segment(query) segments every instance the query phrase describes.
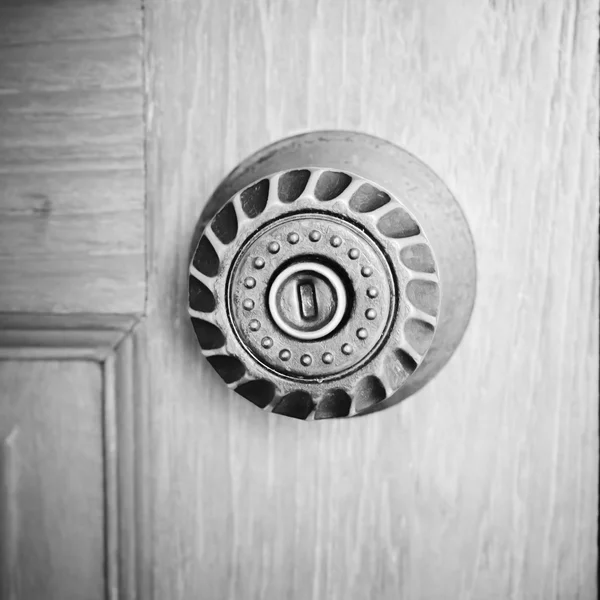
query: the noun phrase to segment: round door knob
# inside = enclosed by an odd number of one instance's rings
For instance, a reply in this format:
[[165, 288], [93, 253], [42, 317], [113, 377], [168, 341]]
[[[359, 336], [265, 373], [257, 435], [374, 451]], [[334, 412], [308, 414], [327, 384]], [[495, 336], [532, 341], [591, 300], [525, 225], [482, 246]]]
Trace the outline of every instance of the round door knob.
[[448, 189], [427, 166], [403, 150], [378, 138], [350, 132], [314, 132], [279, 141], [246, 159], [222, 182], [202, 213], [198, 225], [198, 240], [190, 266], [189, 313], [203, 353], [228, 386], [262, 409], [302, 419], [318, 419], [361, 415], [388, 407], [418, 390], [440, 370], [455, 350], [469, 321], [475, 294], [475, 253], [467, 222]]

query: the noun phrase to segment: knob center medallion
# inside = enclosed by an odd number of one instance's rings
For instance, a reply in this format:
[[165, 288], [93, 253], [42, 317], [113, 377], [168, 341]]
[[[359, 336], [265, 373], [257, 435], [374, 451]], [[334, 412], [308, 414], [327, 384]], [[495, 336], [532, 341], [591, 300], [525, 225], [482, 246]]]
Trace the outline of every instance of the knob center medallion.
[[228, 285], [229, 311], [233, 328], [246, 349], [264, 365], [285, 376], [303, 378], [335, 378], [356, 368], [375, 353], [383, 342], [392, 323], [397, 295], [395, 282], [385, 255], [369, 235], [351, 223], [329, 213], [299, 213], [275, 220], [249, 237], [240, 249], [234, 261]]

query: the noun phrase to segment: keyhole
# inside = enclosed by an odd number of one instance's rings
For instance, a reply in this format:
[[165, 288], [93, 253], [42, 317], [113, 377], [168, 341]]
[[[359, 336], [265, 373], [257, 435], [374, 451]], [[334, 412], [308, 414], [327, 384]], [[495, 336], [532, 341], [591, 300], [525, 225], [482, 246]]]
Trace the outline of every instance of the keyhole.
[[337, 328], [345, 316], [348, 300], [345, 285], [333, 269], [324, 264], [302, 260], [289, 265], [274, 278], [270, 285], [268, 294], [269, 310], [276, 325], [289, 336], [302, 340], [313, 340], [325, 337]]
[[298, 289], [299, 303], [301, 316], [303, 320], [314, 320], [317, 316], [318, 307], [317, 304], [315, 287], [313, 282], [305, 281], [298, 284]]

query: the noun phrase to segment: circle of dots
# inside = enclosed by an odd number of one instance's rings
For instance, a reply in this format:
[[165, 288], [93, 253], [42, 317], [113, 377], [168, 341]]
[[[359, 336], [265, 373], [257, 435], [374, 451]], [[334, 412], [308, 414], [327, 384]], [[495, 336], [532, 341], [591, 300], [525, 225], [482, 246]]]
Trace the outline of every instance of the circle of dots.
[[333, 361], [333, 356], [331, 353], [327, 352], [323, 354], [322, 359], [323, 363], [327, 364], [331, 364]]
[[301, 361], [302, 365], [306, 366], [310, 366], [312, 363], [312, 358], [309, 354], [305, 354], [301, 357]]
[[[344, 243], [340, 236], [334, 235], [329, 240], [331, 247], [338, 248]], [[267, 249], [272, 254], [276, 254], [281, 250], [279, 242], [273, 241], [268, 244]], [[287, 237], [287, 242], [293, 245], [300, 241], [300, 235], [296, 232], [290, 232]], [[322, 362], [329, 365], [335, 361], [332, 352], [325, 352], [322, 356]], [[300, 357], [301, 364], [308, 367], [313, 363], [312, 355], [305, 354]], [[358, 248], [351, 248], [346, 255], [352, 260], [356, 260], [361, 256]], [[263, 269], [266, 261], [261, 257], [256, 257], [253, 262], [254, 269]], [[291, 359], [292, 353], [287, 349], [282, 349], [279, 353], [280, 360], [287, 361]], [[349, 356], [355, 351], [351, 344], [346, 343], [341, 346], [342, 353]], [[271, 348], [275, 342], [268, 336], [261, 339], [261, 345], [267, 349]], [[311, 241], [316, 242], [320, 240], [322, 236], [320, 232], [313, 229], [308, 236]], [[364, 341], [368, 336], [368, 331], [364, 328], [359, 328], [356, 332], [356, 337]], [[256, 285], [256, 280], [252, 277], [248, 277], [243, 281], [246, 288], [253, 289]], [[377, 316], [377, 310], [370, 308], [365, 311], [365, 317], [370, 320], [374, 320]], [[370, 277], [374, 270], [369, 266], [363, 266], [360, 273], [364, 277]], [[258, 331], [261, 327], [261, 323], [254, 319], [249, 322], [249, 328], [253, 331]], [[243, 302], [244, 309], [251, 310], [255, 307], [254, 301], [246, 298]], [[378, 290], [371, 286], [366, 292], [368, 297], [375, 299], [378, 295]]]

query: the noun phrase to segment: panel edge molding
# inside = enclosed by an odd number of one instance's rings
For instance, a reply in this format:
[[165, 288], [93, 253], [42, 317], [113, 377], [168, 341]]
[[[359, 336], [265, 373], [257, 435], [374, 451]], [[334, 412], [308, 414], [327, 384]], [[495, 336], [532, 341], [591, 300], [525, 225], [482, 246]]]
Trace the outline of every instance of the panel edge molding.
[[143, 379], [144, 323], [140, 322], [127, 334], [123, 337], [113, 353], [103, 361], [104, 432], [104, 449], [106, 525], [105, 525], [107, 592], [108, 600], [133, 600], [139, 598], [150, 598], [150, 589], [146, 578], [152, 545], [144, 538], [148, 533], [150, 495], [144, 491], [149, 482], [147, 457], [143, 450], [143, 434], [148, 413]]
[[19, 532], [21, 521], [18, 498], [20, 479], [19, 458], [17, 445], [19, 434], [19, 428], [16, 424], [5, 434], [0, 432], [0, 596], [9, 600], [18, 598], [18, 585], [15, 578], [19, 549]]
[[70, 314], [66, 315], [15, 313], [0, 313], [0, 360], [87, 360], [104, 361], [112, 354], [124, 337], [128, 335], [139, 321], [137, 315]]

